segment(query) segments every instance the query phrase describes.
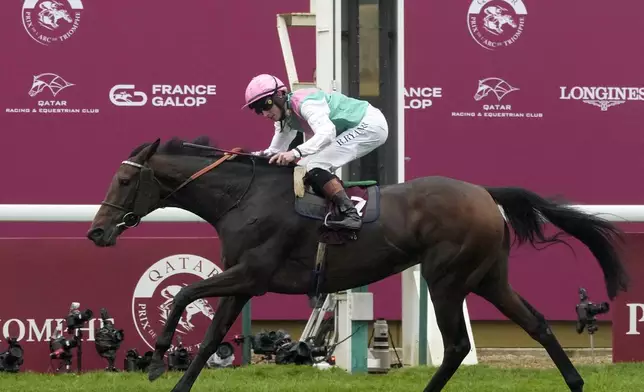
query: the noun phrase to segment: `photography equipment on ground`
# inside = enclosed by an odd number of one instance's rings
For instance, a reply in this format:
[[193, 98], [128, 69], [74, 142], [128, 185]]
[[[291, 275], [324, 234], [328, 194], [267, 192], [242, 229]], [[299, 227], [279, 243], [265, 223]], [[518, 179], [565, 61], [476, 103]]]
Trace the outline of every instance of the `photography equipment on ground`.
[[6, 351], [0, 353], [0, 372], [11, 372], [15, 373], [19, 372], [20, 367], [24, 361], [24, 356], [23, 358], [24, 351], [22, 347], [17, 340], [17, 338], [11, 338], [7, 339], [8, 347]]
[[66, 318], [67, 328], [68, 333], [73, 334], [77, 342], [77, 370], [79, 374], [82, 370], [82, 346], [83, 334], [81, 329], [85, 323], [86, 323], [93, 317], [93, 313], [89, 308], [82, 312], [80, 310], [80, 302], [73, 302], [70, 306], [70, 311]]
[[319, 357], [327, 357], [327, 347], [317, 347], [313, 342], [294, 341], [288, 333], [282, 330], [265, 332], [263, 329], [262, 331], [253, 336], [246, 336], [237, 335], [233, 338], [233, 342], [238, 345], [242, 344], [247, 337], [250, 340], [253, 353], [256, 355], [261, 355], [263, 361], [273, 361], [277, 364], [288, 364], [311, 365], [315, 362], [314, 358]]
[[275, 354], [279, 346], [286, 342], [291, 341], [291, 336], [281, 329], [277, 331], [269, 331], [271, 332], [262, 331], [256, 334], [251, 341], [253, 350], [254, 353], [258, 355], [271, 356]]
[[64, 368], [66, 372], [71, 372], [72, 353], [72, 349], [76, 348], [77, 354], [77, 371], [80, 373], [82, 369], [82, 344], [83, 334], [81, 329], [93, 317], [93, 312], [89, 309], [80, 312], [80, 303], [76, 302], [72, 302], [69, 309], [69, 312], [65, 319], [67, 327], [67, 333], [73, 335], [69, 338], [65, 337], [60, 326], [56, 330], [50, 339], [49, 345], [50, 349], [50, 358], [53, 360], [59, 360], [60, 364], [55, 371], [58, 372]]
[[68, 333], [73, 333], [77, 330], [83, 327], [83, 325], [91, 319], [93, 315], [93, 313], [89, 308], [82, 312], [80, 310], [80, 303], [76, 302], [72, 302], [69, 313], [66, 318], [67, 330]]
[[168, 355], [168, 369], [170, 370], [183, 371], [187, 370], [193, 358], [192, 354], [188, 350], [183, 347], [182, 342], [180, 337], [177, 337], [178, 344], [174, 350]]
[[50, 355], [50, 359], [60, 361], [59, 366], [55, 368], [55, 372], [59, 372], [63, 367], [66, 372], [71, 372], [71, 364], [73, 356], [72, 351], [73, 348], [77, 347], [78, 343], [77, 338], [71, 338], [69, 339], [64, 336], [62, 332], [62, 327], [59, 326], [51, 337], [49, 343]]
[[292, 340], [289, 334], [282, 330], [266, 332], [267, 331], [262, 330], [254, 336], [250, 337], [251, 346], [254, 354], [262, 356], [262, 359], [270, 361], [277, 352], [280, 347], [287, 343], [291, 342]]
[[225, 368], [233, 366], [233, 362], [235, 358], [234, 352], [234, 348], [232, 344], [227, 342], [222, 342], [219, 346], [216, 351], [207, 361], [207, 366], [210, 368]]
[[143, 372], [147, 372], [148, 367], [150, 364], [152, 359], [153, 353], [152, 351], [145, 352], [141, 357], [136, 349], [131, 349], [126, 352], [126, 355], [124, 361], [124, 370], [128, 372], [134, 372], [138, 371]]
[[606, 301], [598, 304], [589, 301], [587, 291], [586, 289], [580, 287], [579, 291], [580, 303], [576, 305], [577, 320], [576, 327], [577, 334], [581, 334], [585, 328], [590, 336], [591, 354], [594, 361], [594, 334], [598, 329], [596, 317], [597, 315], [607, 313], [609, 310], [609, 305]]
[[312, 365], [316, 362], [313, 358], [317, 357], [327, 357], [327, 351], [326, 347], [313, 347], [310, 343], [301, 341], [290, 341], [284, 343], [276, 350], [275, 359], [276, 364]]
[[96, 333], [95, 338], [95, 345], [98, 355], [108, 360], [108, 367], [104, 370], [109, 371], [118, 371], [114, 365], [116, 357], [116, 353], [124, 339], [124, 334], [123, 329], [115, 329], [113, 322], [111, 321], [106, 309], [102, 307], [101, 312], [101, 317], [103, 325]]

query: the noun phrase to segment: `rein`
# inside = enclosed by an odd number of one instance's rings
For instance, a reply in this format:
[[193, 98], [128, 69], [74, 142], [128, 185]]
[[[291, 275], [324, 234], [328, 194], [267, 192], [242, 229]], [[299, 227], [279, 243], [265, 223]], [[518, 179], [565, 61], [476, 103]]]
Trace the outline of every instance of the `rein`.
[[[131, 211], [127, 209], [124, 205], [118, 205], [104, 201], [100, 204], [111, 207], [127, 212], [122, 218], [122, 222], [116, 226], [129, 228], [137, 226], [142, 218], [177, 192], [191, 182], [225, 162], [234, 158], [238, 155], [251, 155], [257, 157], [251, 154], [241, 153], [241, 148], [234, 148], [231, 150], [221, 150], [210, 147], [207, 148], [224, 152], [224, 156], [207, 166], [194, 173], [162, 199], [159, 200], [156, 205], [150, 207], [154, 185], [154, 181], [163, 186], [155, 176], [152, 169], [144, 165], [134, 162], [128, 160], [122, 161], [122, 164], [128, 165], [142, 170], [131, 202], [133, 206]], [[247, 187], [238, 200], [218, 217], [217, 220], [232, 209], [238, 206], [243, 198], [249, 190], [255, 175], [255, 163], [253, 160], [253, 174]], [[129, 196], [124, 204], [128, 204]], [[183, 143], [186, 145], [192, 145], [189, 143]], [[142, 199], [138, 196], [144, 196]], [[194, 145], [200, 147], [204, 146]]]
[[239, 148], [234, 148], [231, 150], [222, 149], [214, 147], [197, 144], [186, 142], [181, 143], [185, 146], [204, 150], [217, 151], [236, 155], [247, 156], [262, 159], [268, 160], [269, 158], [264, 156], [256, 155], [251, 153], [239, 152], [242, 150]]

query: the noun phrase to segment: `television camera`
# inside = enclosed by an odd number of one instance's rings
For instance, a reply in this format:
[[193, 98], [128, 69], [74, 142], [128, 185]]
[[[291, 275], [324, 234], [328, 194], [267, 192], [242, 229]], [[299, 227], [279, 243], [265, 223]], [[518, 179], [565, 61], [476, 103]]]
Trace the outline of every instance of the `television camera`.
[[101, 312], [101, 317], [103, 326], [96, 332], [95, 345], [98, 354], [108, 361], [108, 367], [104, 370], [109, 371], [118, 371], [114, 365], [116, 357], [116, 352], [124, 339], [124, 334], [123, 329], [115, 329], [114, 324], [110, 319], [106, 309], [102, 307]]
[[56, 372], [60, 371], [63, 366], [67, 372], [71, 372], [72, 352], [72, 348], [77, 348], [77, 370], [80, 374], [82, 367], [82, 342], [83, 336], [81, 328], [92, 318], [93, 313], [90, 309], [80, 312], [80, 303], [76, 302], [72, 302], [70, 306], [69, 312], [65, 319], [67, 326], [67, 333], [74, 335], [71, 339], [66, 339], [62, 333], [62, 327], [58, 327], [53, 335], [50, 339], [49, 345], [50, 349], [50, 358], [60, 360], [61, 364], [56, 370]]
[[15, 373], [19, 372], [20, 367], [24, 361], [23, 355], [24, 351], [22, 347], [18, 342], [17, 338], [11, 338], [7, 339], [8, 347], [6, 351], [0, 353], [0, 372], [10, 372]]

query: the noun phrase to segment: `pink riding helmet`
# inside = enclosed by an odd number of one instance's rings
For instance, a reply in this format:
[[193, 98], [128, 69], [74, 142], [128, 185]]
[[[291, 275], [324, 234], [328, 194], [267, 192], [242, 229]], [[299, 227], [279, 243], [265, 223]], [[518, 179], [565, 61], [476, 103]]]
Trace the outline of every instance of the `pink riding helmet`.
[[244, 108], [261, 98], [271, 95], [276, 92], [281, 91], [287, 92], [289, 90], [280, 79], [274, 76], [267, 74], [261, 74], [254, 77], [249, 83], [245, 92], [245, 99], [246, 103], [242, 108]]

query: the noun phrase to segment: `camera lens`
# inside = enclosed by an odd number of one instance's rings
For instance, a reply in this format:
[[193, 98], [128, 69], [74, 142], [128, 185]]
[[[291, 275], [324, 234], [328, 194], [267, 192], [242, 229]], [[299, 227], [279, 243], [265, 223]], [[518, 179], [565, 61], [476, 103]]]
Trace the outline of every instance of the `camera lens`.
[[226, 359], [232, 355], [234, 351], [232, 346], [228, 343], [223, 343], [217, 348], [216, 352], [218, 357], [222, 359]]

